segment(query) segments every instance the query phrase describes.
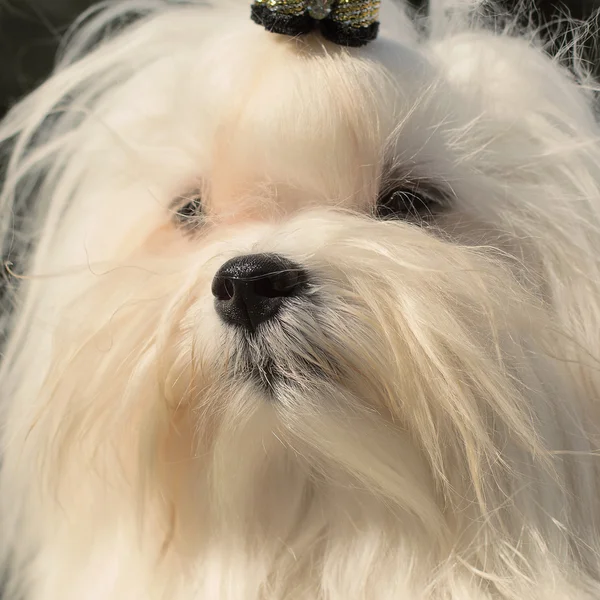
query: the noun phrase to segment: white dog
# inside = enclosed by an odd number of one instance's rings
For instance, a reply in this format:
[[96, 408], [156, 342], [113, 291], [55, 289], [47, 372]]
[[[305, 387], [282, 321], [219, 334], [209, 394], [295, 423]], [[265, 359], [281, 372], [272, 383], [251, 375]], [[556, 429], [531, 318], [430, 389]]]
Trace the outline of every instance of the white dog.
[[[5, 301], [13, 305], [1, 368], [2, 440], [0, 559], [4, 567], [7, 600], [598, 600], [600, 593], [600, 131], [594, 118], [589, 81], [569, 75], [527, 38], [485, 30], [471, 9], [433, 6], [431, 20], [414, 24], [392, 5], [382, 12], [380, 38], [361, 48], [342, 47], [316, 34], [277, 35], [252, 22], [245, 0], [223, 7], [142, 0], [109, 5], [82, 22], [51, 79], [12, 110], [0, 128], [0, 137], [13, 145], [0, 203], [6, 262], [21, 289]], [[144, 16], [114, 37], [105, 33], [133, 10]]]

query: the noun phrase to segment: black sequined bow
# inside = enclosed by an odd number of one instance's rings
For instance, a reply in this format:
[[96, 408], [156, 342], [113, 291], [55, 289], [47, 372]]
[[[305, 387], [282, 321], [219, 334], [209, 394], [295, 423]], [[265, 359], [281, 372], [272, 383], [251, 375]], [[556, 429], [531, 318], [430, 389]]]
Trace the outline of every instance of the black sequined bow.
[[251, 18], [271, 32], [295, 36], [308, 33], [315, 29], [319, 29], [325, 38], [340, 45], [357, 47], [364, 45], [376, 38], [379, 26], [377, 19], [381, 0], [255, 0], [252, 6]]

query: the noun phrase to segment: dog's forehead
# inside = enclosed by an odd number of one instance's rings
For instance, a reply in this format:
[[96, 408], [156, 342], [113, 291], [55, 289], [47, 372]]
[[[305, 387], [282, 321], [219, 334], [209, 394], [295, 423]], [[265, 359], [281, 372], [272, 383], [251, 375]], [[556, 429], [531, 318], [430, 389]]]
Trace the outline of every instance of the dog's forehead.
[[[149, 163], [146, 171], [157, 181], [164, 176], [166, 186], [174, 193], [194, 177], [210, 178], [215, 189], [223, 190], [223, 196], [234, 196], [250, 185], [271, 182], [278, 188], [299, 189], [306, 195], [334, 200], [360, 194], [377, 178], [390, 137], [402, 123], [402, 146], [410, 156], [422, 151], [432, 134], [423, 124], [432, 124], [422, 113], [427, 105], [420, 100], [436, 78], [435, 70], [418, 48], [382, 37], [363, 49], [351, 50], [325, 43], [318, 36], [297, 40], [268, 33], [250, 23], [233, 32], [218, 33], [196, 45], [185, 45], [134, 75], [119, 94], [111, 96], [107, 119], [110, 131], [118, 131], [119, 140], [132, 141]], [[113, 134], [106, 136], [107, 144], [116, 144]]]
[[114, 102], [113, 107], [143, 118], [149, 111], [152, 117], [168, 111], [172, 117], [185, 116], [191, 129], [197, 122], [203, 127], [221, 125], [223, 120], [230, 122], [241, 111], [250, 114], [245, 108], [251, 106], [258, 119], [265, 119], [265, 112], [274, 118], [285, 114], [286, 120], [293, 112], [293, 121], [309, 125], [328, 112], [335, 118], [350, 107], [356, 112], [362, 108], [371, 112], [380, 111], [380, 118], [394, 115], [394, 102], [414, 100], [436, 74], [425, 56], [415, 47], [382, 37], [363, 49], [348, 49], [327, 43], [317, 36], [295, 39], [267, 33], [249, 22], [231, 32], [218, 31], [207, 39], [194, 44], [184, 44], [163, 55], [160, 59], [135, 73], [125, 87], [125, 97]]
[[348, 51], [332, 45], [323, 45], [319, 38], [295, 43], [258, 31], [260, 43], [241, 44], [237, 51], [222, 54], [223, 60], [208, 67], [205, 100], [198, 109], [213, 106], [212, 135], [213, 159], [227, 163], [229, 172], [237, 172], [249, 164], [274, 176], [280, 171], [288, 172], [293, 165], [293, 175], [303, 181], [314, 177], [326, 179], [337, 172], [358, 175], [356, 168], [372, 166], [380, 161], [382, 150], [399, 123], [411, 112], [432, 80], [432, 68], [420, 53], [408, 47], [384, 39], [361, 51]]
[[253, 35], [244, 35], [231, 39], [215, 39], [203, 49], [203, 56], [194, 74], [203, 81], [201, 96], [226, 112], [238, 111], [251, 106], [252, 110], [245, 110], [246, 114], [254, 113], [261, 119], [267, 110], [273, 117], [294, 110], [294, 121], [317, 119], [325, 112], [342, 114], [347, 107], [356, 112], [363, 108], [371, 113], [380, 112], [382, 116], [394, 114], [395, 102], [413, 100], [437, 75], [426, 56], [416, 48], [383, 38], [361, 49], [349, 49], [328, 43], [315, 35], [297, 40], [253, 30]]

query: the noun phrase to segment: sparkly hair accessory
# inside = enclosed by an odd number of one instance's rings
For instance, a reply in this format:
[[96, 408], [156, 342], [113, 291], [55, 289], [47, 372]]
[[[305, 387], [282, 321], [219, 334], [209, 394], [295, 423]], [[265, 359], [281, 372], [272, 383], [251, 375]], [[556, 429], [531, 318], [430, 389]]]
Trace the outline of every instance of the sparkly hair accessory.
[[255, 0], [252, 6], [251, 19], [271, 32], [295, 36], [305, 34], [318, 28], [325, 38], [340, 45], [358, 47], [366, 44], [376, 38], [379, 26], [377, 19], [381, 0]]

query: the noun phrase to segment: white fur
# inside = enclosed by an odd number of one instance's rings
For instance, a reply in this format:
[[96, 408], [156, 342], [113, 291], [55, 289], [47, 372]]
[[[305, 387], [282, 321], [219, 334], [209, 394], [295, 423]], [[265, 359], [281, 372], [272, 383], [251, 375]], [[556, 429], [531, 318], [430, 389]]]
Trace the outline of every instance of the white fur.
[[[0, 560], [6, 567], [9, 600], [588, 600], [600, 598], [600, 336], [600, 133], [593, 115], [589, 81], [580, 86], [528, 38], [486, 30], [471, 7], [436, 5], [418, 32], [401, 10], [384, 7], [384, 35], [362, 50], [343, 50], [314, 37], [296, 40], [267, 33], [249, 21], [246, 2], [216, 8], [143, 1], [112, 4], [80, 24], [52, 78], [12, 110], [0, 128], [0, 138], [14, 143], [1, 198], [0, 219], [5, 251], [22, 255], [33, 244], [15, 301], [0, 373], [3, 427], [0, 481]], [[217, 319], [209, 286], [216, 271], [228, 258], [250, 252], [277, 252], [298, 262], [314, 276], [310, 306], [293, 304], [250, 345], [252, 361], [271, 356], [283, 376], [270, 395], [248, 378], [240, 352], [241, 336]], [[397, 179], [428, 180], [446, 192], [451, 208], [429, 225], [375, 220], [369, 215], [391, 169]], [[172, 200], [196, 186], [203, 188], [208, 214], [192, 236], [173, 225]], [[88, 53], [90, 39], [133, 7], [148, 12], [144, 19]], [[35, 200], [18, 232], [12, 218], [32, 195]]]

